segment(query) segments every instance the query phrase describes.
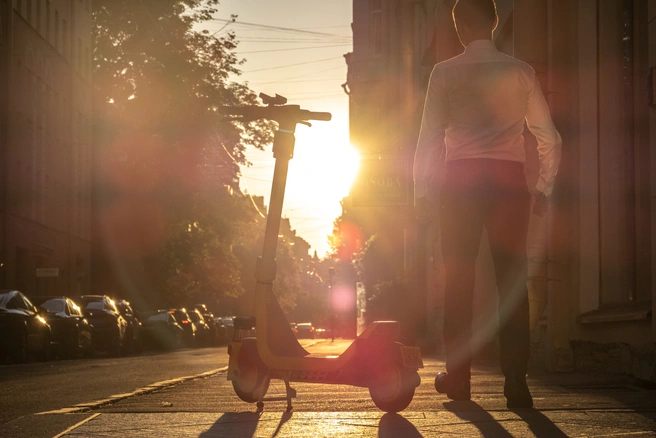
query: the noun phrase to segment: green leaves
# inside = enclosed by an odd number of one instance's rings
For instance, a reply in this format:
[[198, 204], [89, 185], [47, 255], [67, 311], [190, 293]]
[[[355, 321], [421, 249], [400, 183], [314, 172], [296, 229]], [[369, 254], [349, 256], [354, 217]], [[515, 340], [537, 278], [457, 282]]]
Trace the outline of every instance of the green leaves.
[[[163, 304], [182, 305], [192, 300], [216, 302], [223, 296], [239, 296], [252, 278], [242, 278], [242, 266], [234, 250], [244, 232], [260, 215], [239, 191], [239, 165], [246, 165], [245, 146], [252, 145], [261, 148], [272, 140], [272, 123], [259, 122], [241, 126], [223, 120], [216, 109], [223, 105], [255, 104], [257, 97], [246, 85], [229, 80], [239, 73], [240, 60], [235, 56], [236, 36], [231, 33], [218, 37], [202, 32], [202, 26], [217, 10], [218, 0], [96, 0], [94, 4], [93, 27], [95, 42], [93, 57], [95, 165], [95, 195], [100, 245], [113, 253], [96, 258], [113, 262], [103, 270], [115, 276], [135, 275], [134, 260], [140, 260], [152, 289], [146, 296], [158, 296]], [[119, 277], [114, 283], [129, 282]]]

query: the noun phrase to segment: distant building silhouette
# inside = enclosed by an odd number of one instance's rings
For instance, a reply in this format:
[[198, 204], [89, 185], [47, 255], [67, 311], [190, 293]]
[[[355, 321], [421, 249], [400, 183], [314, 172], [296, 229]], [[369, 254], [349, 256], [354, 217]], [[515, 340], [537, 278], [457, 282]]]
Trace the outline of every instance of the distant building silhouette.
[[92, 137], [91, 131], [92, 97], [91, 79], [92, 23], [90, 0], [7, 0], [0, 3], [0, 281], [0, 288], [18, 288], [28, 295], [79, 294], [89, 293]]

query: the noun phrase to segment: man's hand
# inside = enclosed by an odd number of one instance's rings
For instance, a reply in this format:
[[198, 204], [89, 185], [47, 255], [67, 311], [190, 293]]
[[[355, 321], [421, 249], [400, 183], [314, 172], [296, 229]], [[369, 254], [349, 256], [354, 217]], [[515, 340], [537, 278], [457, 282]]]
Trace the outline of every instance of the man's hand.
[[434, 218], [435, 212], [434, 203], [428, 200], [426, 196], [419, 198], [415, 199], [415, 213], [417, 220], [420, 224], [426, 224], [430, 222]]
[[531, 206], [533, 214], [534, 214], [540, 217], [544, 217], [549, 213], [551, 206], [550, 198], [540, 191], [534, 188], [531, 192]]

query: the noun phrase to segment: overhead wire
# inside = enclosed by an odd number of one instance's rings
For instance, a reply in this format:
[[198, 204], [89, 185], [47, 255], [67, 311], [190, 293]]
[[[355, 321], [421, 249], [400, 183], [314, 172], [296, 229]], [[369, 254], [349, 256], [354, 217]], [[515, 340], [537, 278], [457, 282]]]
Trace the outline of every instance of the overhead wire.
[[240, 52], [236, 52], [242, 55], [247, 54], [268, 53], [286, 51], [302, 50], [315, 49], [319, 49], [337, 47], [342, 47], [349, 44], [348, 43], [344, 44], [341, 44], [321, 46], [312, 46], [292, 48], [276, 49], [262, 50], [256, 51]]
[[251, 27], [276, 31], [281, 31], [295, 33], [301, 33], [306, 34], [326, 36], [343, 38], [348, 39], [352, 39], [352, 36], [342, 35], [320, 32], [297, 28], [292, 28], [279, 26], [275, 26], [255, 23], [249, 23], [235, 20], [231, 19], [230, 20], [217, 18], [215, 18], [208, 21], [226, 22], [230, 24]]
[[261, 85], [265, 85], [275, 83], [283, 82], [288, 80], [295, 79], [302, 77], [305, 77], [314, 74], [321, 73], [329, 71], [333, 71], [339, 69], [343, 69], [347, 66], [344, 65], [340, 65], [342, 66], [334, 67], [330, 68], [313, 72], [311, 72], [299, 75], [286, 78], [268, 82], [260, 83], [257, 84]]
[[244, 73], [252, 73], [262, 71], [266, 71], [278, 69], [291, 67], [319, 63], [339, 59], [344, 58], [341, 56], [333, 57], [321, 59], [319, 60], [309, 61], [298, 63], [284, 65], [253, 70], [247, 71], [242, 72]]

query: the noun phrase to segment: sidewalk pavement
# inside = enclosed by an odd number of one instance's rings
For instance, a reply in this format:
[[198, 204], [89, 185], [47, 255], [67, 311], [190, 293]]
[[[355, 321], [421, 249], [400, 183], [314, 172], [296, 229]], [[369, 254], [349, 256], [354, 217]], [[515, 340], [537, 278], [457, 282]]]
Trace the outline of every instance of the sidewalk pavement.
[[[384, 414], [373, 405], [366, 389], [331, 385], [293, 384], [299, 395], [294, 401], [294, 411], [286, 413], [284, 401], [266, 403], [263, 412], [256, 412], [255, 406], [238, 400], [223, 372], [184, 382], [146, 395], [135, 397], [79, 415], [80, 422], [56, 436], [77, 437], [235, 437], [433, 437], [449, 435], [499, 437], [629, 436], [633, 437], [656, 436], [656, 389], [640, 386], [623, 376], [587, 373], [529, 375], [528, 381], [535, 401], [535, 409], [507, 410], [502, 392], [503, 379], [496, 366], [476, 365], [472, 371], [472, 402], [452, 402], [435, 391], [432, 380], [445, 364], [436, 358], [427, 357], [420, 375], [422, 380], [409, 407], [399, 414]], [[176, 411], [152, 408], [168, 404]], [[193, 406], [188, 399], [206, 397]], [[320, 350], [331, 345], [323, 344], [315, 347]]]

